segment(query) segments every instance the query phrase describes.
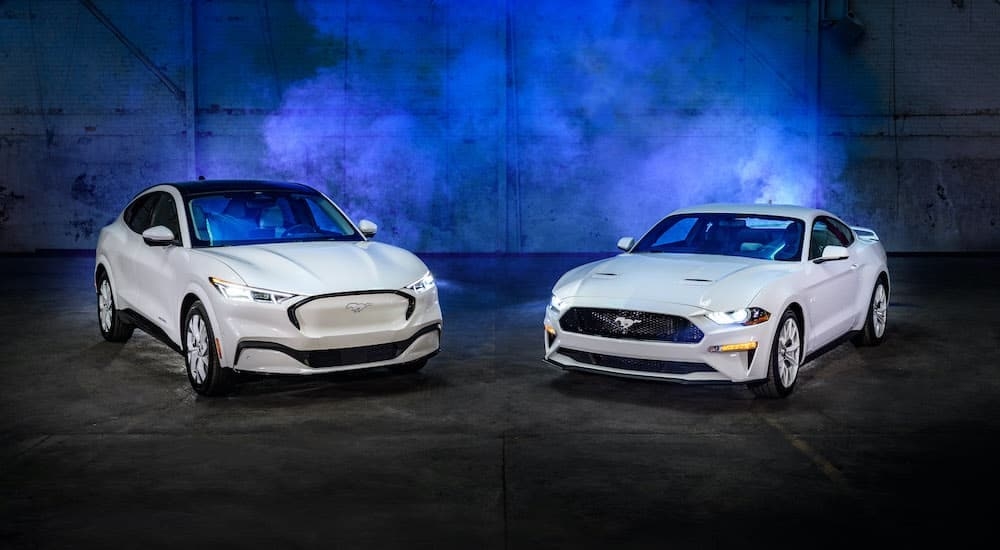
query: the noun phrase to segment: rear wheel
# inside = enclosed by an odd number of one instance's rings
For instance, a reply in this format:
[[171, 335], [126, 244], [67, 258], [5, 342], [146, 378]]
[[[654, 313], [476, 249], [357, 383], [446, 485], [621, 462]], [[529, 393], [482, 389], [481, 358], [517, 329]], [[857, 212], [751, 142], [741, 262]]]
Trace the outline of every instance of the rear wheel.
[[750, 384], [749, 387], [757, 396], [771, 398], [785, 397], [793, 391], [802, 358], [803, 345], [802, 340], [802, 332], [800, 322], [794, 311], [788, 309], [782, 314], [772, 345], [767, 378], [763, 381]]
[[888, 290], [884, 279], [880, 278], [874, 287], [871, 298], [864, 327], [853, 339], [854, 345], [865, 346], [877, 346], [883, 341], [887, 323], [888, 301]]
[[183, 341], [187, 374], [192, 387], [198, 394], [209, 396], [227, 393], [232, 387], [233, 371], [220, 365], [216, 343], [209, 319], [200, 300], [195, 302], [189, 307], [185, 317]]
[[107, 274], [102, 272], [98, 280], [98, 317], [101, 334], [105, 340], [113, 342], [123, 342], [128, 340], [134, 332], [134, 326], [122, 320], [116, 306], [113, 292]]

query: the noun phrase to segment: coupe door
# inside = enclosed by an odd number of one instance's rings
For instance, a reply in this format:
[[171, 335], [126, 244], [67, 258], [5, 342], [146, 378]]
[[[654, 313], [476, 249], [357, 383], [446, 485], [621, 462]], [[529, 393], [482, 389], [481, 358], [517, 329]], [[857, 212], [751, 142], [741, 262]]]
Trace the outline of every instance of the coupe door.
[[[855, 248], [851, 246], [850, 233], [845, 234], [842, 225], [831, 219], [819, 218], [814, 222], [810, 237], [809, 262], [805, 271], [808, 287], [806, 292], [809, 323], [806, 332], [810, 350], [815, 350], [848, 332], [854, 323], [856, 312], [855, 304], [860, 281], [859, 266]], [[822, 250], [829, 245], [848, 247], [849, 256], [845, 259], [822, 261]]]

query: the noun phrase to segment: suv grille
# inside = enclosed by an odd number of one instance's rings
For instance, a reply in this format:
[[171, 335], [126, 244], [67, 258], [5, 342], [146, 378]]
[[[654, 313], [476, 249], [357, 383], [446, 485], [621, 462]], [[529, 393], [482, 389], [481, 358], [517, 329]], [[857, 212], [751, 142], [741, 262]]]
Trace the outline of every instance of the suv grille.
[[571, 308], [560, 318], [560, 326], [564, 331], [609, 338], [658, 341], [684, 343], [698, 343], [704, 336], [703, 332], [686, 318], [678, 316], [629, 310], [590, 308]]

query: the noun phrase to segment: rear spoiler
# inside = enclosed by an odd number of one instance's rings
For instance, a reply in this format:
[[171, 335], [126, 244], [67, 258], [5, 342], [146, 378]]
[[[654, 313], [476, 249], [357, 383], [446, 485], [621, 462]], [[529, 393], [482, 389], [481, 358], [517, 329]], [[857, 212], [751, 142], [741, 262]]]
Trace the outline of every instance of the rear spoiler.
[[877, 242], [880, 240], [878, 236], [875, 231], [869, 228], [851, 226], [851, 229], [855, 232], [859, 239], [870, 242]]

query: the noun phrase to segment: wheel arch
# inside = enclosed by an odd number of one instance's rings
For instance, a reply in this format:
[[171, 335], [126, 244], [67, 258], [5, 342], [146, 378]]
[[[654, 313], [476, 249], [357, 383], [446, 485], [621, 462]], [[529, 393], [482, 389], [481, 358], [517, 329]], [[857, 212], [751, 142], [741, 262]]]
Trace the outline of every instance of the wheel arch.
[[[216, 313], [215, 306], [202, 289], [193, 284], [186, 290], [180, 303], [180, 307], [178, 313], [178, 332], [181, 348], [182, 350], [186, 344], [184, 336], [184, 325], [187, 312], [193, 303], [199, 302], [208, 318], [208, 322], [216, 339], [220, 339], [224, 340], [219, 317]], [[229, 355], [224, 344], [216, 351], [221, 353], [220, 364], [225, 367], [230, 366]]]
[[184, 320], [191, 305], [197, 301], [204, 302], [201, 297], [190, 291], [188, 291], [182, 299], [178, 316], [178, 322], [179, 334], [183, 335], [184, 327]]
[[803, 347], [805, 347], [807, 340], [806, 336], [808, 329], [804, 311], [801, 305], [796, 301], [792, 301], [781, 311], [782, 316], [785, 310], [792, 310], [796, 317], [799, 323], [800, 336]]
[[876, 278], [876, 283], [880, 281], [885, 282], [887, 294], [891, 292], [891, 285], [890, 278], [888, 274], [887, 270], [883, 269]]
[[94, 278], [93, 280], [96, 290], [100, 290], [98, 288], [100, 281], [102, 275], [107, 275], [110, 280], [110, 275], [108, 275], [108, 271], [103, 262], [104, 261], [98, 261], [94, 273]]
[[118, 309], [122, 309], [123, 306], [117, 285], [117, 281], [115, 275], [107, 265], [109, 263], [106, 258], [100, 258], [97, 262], [94, 270], [93, 279], [95, 294], [100, 292], [99, 286], [102, 275], [107, 277], [113, 294], [115, 298], [115, 304]]

